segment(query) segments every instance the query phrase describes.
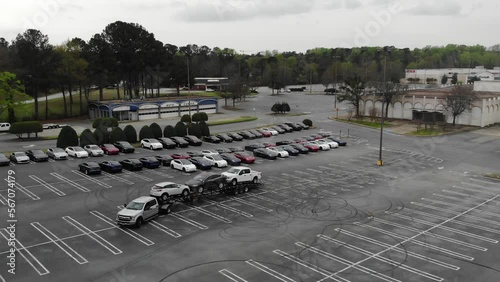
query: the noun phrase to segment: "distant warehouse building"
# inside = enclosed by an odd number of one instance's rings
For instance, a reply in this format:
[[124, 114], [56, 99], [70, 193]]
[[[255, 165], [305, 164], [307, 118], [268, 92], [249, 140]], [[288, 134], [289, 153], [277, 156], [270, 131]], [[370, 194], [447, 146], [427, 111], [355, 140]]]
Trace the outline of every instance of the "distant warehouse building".
[[454, 74], [457, 74], [457, 80], [463, 82], [464, 84], [471, 80], [474, 77], [482, 81], [487, 81], [500, 80], [500, 68], [496, 67], [493, 69], [487, 69], [482, 66], [478, 66], [474, 68], [457, 68], [435, 69], [406, 69], [405, 80], [404, 82], [409, 83], [436, 84], [441, 84], [441, 80], [445, 74], [448, 79], [447, 84], [451, 84], [451, 80]]
[[198, 112], [204, 112], [208, 114], [213, 113], [218, 113], [218, 98], [194, 98], [190, 99], [184, 98], [182, 99], [151, 99], [135, 101], [122, 101], [118, 100], [114, 101], [91, 101], [88, 105], [90, 119], [102, 117], [114, 117], [120, 121], [129, 120], [140, 120], [157, 119], [181, 116], [185, 114], [191, 114]]
[[193, 80], [195, 80], [195, 84], [193, 88], [195, 90], [201, 90], [208, 91], [206, 90], [220, 91], [225, 89], [229, 83], [229, 79], [226, 77], [198, 77]]

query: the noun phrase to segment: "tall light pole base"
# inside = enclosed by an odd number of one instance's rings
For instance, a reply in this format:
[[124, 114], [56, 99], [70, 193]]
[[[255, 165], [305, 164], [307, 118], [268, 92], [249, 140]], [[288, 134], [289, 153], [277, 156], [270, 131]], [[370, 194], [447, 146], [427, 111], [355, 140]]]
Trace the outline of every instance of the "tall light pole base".
[[384, 165], [384, 161], [380, 159], [378, 160], [377, 161], [377, 165], [379, 166], [383, 166]]

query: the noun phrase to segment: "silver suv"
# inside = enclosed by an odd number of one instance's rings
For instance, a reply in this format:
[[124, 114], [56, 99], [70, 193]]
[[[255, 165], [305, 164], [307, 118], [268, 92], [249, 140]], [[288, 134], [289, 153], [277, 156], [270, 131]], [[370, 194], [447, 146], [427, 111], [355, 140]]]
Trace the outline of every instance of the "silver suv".
[[118, 225], [134, 226], [139, 227], [146, 221], [148, 221], [152, 219], [159, 214], [160, 207], [158, 202], [155, 197], [142, 196], [132, 201], [128, 204], [121, 210], [117, 214], [116, 221]]

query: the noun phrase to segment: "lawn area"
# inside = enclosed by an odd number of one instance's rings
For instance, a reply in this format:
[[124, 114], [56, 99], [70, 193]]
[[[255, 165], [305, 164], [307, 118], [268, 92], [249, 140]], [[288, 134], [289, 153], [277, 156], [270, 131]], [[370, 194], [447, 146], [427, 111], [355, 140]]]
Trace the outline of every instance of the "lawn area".
[[[364, 126], [374, 128], [380, 128], [380, 122], [378, 121], [374, 122], [361, 120], [355, 120], [339, 119], [335, 119], [335, 120], [348, 123], [361, 125]], [[384, 122], [384, 127], [389, 127], [394, 126], [389, 122]]]
[[415, 136], [434, 136], [441, 135], [443, 132], [440, 130], [432, 129], [434, 130], [428, 129], [423, 129], [419, 130], [408, 133], [408, 135]]
[[211, 126], [227, 124], [234, 123], [244, 122], [253, 121], [258, 119], [257, 117], [247, 116], [242, 116], [239, 118], [231, 119], [214, 121], [212, 122], [208, 122], [208, 125]]

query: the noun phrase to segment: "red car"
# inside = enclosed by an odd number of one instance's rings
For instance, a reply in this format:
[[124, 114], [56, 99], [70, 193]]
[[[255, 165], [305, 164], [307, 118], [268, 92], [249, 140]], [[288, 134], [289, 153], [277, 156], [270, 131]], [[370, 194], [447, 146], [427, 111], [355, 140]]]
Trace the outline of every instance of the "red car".
[[324, 138], [322, 135], [316, 134], [313, 134], [309, 135], [313, 138], [315, 139], [313, 140], [318, 140]]
[[319, 146], [312, 144], [308, 142], [301, 144], [311, 152], [316, 152], [320, 150]]
[[296, 138], [292, 141], [295, 141], [297, 143], [304, 143], [309, 141], [304, 138]]
[[111, 144], [104, 144], [99, 147], [103, 150], [104, 154], [110, 155], [114, 155], [119, 154], [120, 150], [115, 146]]
[[263, 142], [262, 144], [266, 147], [274, 147], [277, 145], [275, 143], [267, 142]]
[[187, 159], [191, 158], [191, 156], [187, 154], [183, 153], [174, 153], [176, 154], [172, 154], [171, 157], [174, 159]]
[[256, 130], [263, 135], [265, 137], [271, 137], [272, 135], [270, 132], [261, 130], [259, 129]]
[[242, 163], [245, 163], [250, 164], [255, 162], [255, 158], [253, 155], [246, 152], [234, 152], [233, 155], [239, 159], [240, 159]]

